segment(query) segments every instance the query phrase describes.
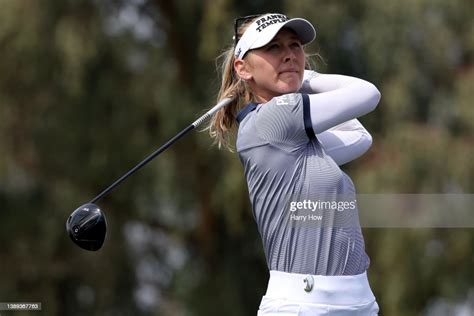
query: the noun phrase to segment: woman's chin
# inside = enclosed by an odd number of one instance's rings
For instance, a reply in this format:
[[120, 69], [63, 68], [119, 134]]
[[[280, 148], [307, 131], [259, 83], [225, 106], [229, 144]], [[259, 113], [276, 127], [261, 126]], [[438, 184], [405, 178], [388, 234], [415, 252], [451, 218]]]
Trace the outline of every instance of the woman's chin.
[[286, 78], [288, 79], [282, 82], [280, 91], [284, 94], [289, 93], [297, 92], [300, 88], [302, 84], [302, 81], [297, 78]]
[[301, 86], [301, 84], [297, 82], [293, 82], [295, 83], [287, 84], [286, 84], [284, 88], [283, 87], [281, 91], [283, 95], [284, 94], [285, 94], [297, 92], [300, 88]]

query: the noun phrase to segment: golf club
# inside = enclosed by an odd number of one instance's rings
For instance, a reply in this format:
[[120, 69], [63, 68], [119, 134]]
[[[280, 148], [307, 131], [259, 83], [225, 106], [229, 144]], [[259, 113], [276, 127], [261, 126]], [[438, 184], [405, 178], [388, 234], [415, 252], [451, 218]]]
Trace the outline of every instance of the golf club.
[[217, 111], [231, 102], [232, 98], [225, 98], [191, 124], [185, 128], [163, 145], [143, 160], [104, 190], [89, 202], [76, 209], [69, 217], [66, 222], [66, 229], [73, 242], [80, 247], [87, 250], [96, 251], [100, 249], [105, 241], [107, 226], [105, 215], [103, 211], [95, 203], [109, 193], [127, 178], [148, 163], [165, 150], [190, 131], [201, 124], [213, 115]]

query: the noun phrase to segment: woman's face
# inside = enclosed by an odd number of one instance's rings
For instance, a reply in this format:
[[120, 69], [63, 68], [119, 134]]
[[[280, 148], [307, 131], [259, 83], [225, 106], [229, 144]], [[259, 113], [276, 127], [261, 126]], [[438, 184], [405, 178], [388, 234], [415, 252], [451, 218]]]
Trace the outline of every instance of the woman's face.
[[305, 56], [303, 48], [299, 39], [293, 31], [283, 28], [272, 40], [269, 44], [261, 48], [249, 51], [244, 60], [237, 60], [234, 65], [238, 75], [248, 83], [256, 96], [260, 98], [259, 102], [265, 102], [275, 97], [283, 94], [297, 92], [300, 88], [303, 80], [305, 61]]

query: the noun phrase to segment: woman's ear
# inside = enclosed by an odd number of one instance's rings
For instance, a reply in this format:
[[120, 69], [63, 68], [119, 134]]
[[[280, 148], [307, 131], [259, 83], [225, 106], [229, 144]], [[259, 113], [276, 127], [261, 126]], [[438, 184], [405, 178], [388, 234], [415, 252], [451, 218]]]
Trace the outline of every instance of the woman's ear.
[[251, 80], [253, 77], [251, 73], [248, 69], [248, 65], [244, 60], [240, 59], [236, 59], [234, 62], [234, 69], [238, 77], [240, 77], [242, 80], [247, 81]]

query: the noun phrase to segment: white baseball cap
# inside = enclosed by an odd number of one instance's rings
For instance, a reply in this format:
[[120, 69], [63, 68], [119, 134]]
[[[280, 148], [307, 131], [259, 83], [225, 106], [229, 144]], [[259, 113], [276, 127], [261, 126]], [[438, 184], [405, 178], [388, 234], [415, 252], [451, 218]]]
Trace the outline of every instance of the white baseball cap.
[[307, 44], [313, 41], [316, 36], [316, 32], [312, 24], [307, 20], [300, 18], [289, 19], [286, 15], [275, 13], [270, 13], [259, 17], [247, 28], [235, 47], [235, 58], [242, 59], [249, 50], [262, 47], [268, 44], [277, 34], [283, 27], [289, 28], [295, 32], [303, 45]]

